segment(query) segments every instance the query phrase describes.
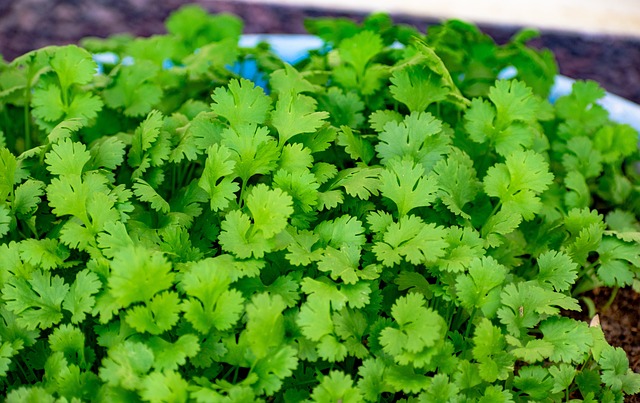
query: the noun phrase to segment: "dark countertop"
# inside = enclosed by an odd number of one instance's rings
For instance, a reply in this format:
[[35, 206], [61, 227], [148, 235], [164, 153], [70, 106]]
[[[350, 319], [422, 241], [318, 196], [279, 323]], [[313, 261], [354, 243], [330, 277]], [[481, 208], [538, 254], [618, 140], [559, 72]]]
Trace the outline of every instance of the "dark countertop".
[[[84, 36], [106, 36], [116, 33], [129, 32], [136, 35], [146, 36], [164, 32], [163, 21], [171, 12], [187, 2], [181, 0], [42, 0], [0, 0], [0, 53], [8, 60], [35, 48], [53, 44], [75, 43]], [[531, 42], [532, 46], [549, 48], [556, 54], [561, 74], [578, 79], [591, 79], [597, 81], [609, 91], [640, 104], [640, 38], [576, 34], [576, 33], [543, 31], [541, 37]], [[208, 0], [195, 0], [211, 12], [229, 12], [240, 16], [245, 22], [245, 33], [305, 33], [303, 22], [307, 17], [340, 16], [361, 19], [363, 14], [341, 12], [337, 13], [307, 8]], [[519, 27], [485, 26], [480, 27], [500, 43], [505, 42]], [[403, 15], [395, 15], [394, 21], [414, 25], [423, 31], [433, 20]]]

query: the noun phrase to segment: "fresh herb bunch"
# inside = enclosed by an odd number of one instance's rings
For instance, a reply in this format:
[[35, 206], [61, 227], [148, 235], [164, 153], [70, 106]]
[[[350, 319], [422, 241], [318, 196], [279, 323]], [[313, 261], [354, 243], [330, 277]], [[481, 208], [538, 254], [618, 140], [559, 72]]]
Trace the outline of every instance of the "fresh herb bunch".
[[[482, 402], [566, 401], [622, 402], [624, 395], [640, 392], [640, 375], [631, 371], [624, 351], [608, 345], [600, 328], [567, 317], [567, 311], [578, 311], [580, 294], [595, 287], [637, 287], [640, 283], [640, 183], [635, 167], [639, 158], [636, 131], [611, 121], [597, 101], [605, 94], [594, 82], [576, 82], [572, 93], [551, 104], [546, 100], [557, 70], [552, 54], [525, 46], [533, 34], [526, 30], [501, 47], [472, 25], [453, 20], [430, 28], [427, 36], [375, 14], [360, 24], [338, 18], [308, 21], [308, 29], [328, 44], [294, 67], [283, 62], [265, 44], [249, 50], [237, 47], [243, 24], [231, 15], [212, 16], [191, 5], [169, 17], [166, 36], [87, 39], [82, 46], [47, 47], [0, 65], [0, 314], [0, 381], [8, 402], [37, 401], [357, 402], [361, 401]], [[237, 63], [255, 62], [268, 82], [265, 89], [238, 75]], [[97, 68], [91, 53], [112, 52], [120, 61]], [[514, 78], [498, 80], [501, 71], [515, 67]]]

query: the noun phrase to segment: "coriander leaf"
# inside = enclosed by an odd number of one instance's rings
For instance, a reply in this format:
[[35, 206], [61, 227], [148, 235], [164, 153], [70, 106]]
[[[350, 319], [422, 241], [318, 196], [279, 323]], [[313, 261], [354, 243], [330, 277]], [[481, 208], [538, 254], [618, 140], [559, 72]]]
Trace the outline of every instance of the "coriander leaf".
[[146, 302], [151, 300], [155, 294], [173, 286], [174, 275], [171, 271], [171, 265], [162, 254], [139, 246], [120, 249], [115, 251], [113, 259], [110, 264], [111, 274], [108, 280], [109, 293], [114, 297], [119, 306], [125, 308], [136, 302]]
[[43, 196], [45, 184], [41, 181], [29, 179], [15, 188], [13, 201], [12, 202], [12, 210], [23, 215], [28, 215], [34, 212], [41, 200], [41, 196]]
[[181, 377], [179, 373], [170, 371], [160, 372], [154, 371], [143, 378], [139, 386], [140, 390], [140, 395], [143, 400], [155, 403], [165, 402], [169, 401], [176, 402], [187, 402], [189, 394], [188, 388], [189, 383]]
[[[581, 135], [593, 133], [595, 129], [604, 124], [608, 118], [608, 112], [600, 105], [596, 101], [605, 96], [605, 91], [596, 82], [590, 81], [577, 81], [573, 83], [572, 90], [570, 94], [557, 99], [555, 105], [558, 117], [565, 120], [569, 125], [568, 128], [575, 127], [576, 134]], [[560, 128], [560, 132], [563, 133], [563, 128]], [[566, 134], [572, 135], [571, 132]]]
[[285, 334], [284, 319], [282, 313], [287, 307], [282, 298], [278, 295], [271, 295], [267, 293], [262, 293], [254, 296], [246, 308], [247, 322], [245, 333], [251, 350], [255, 356], [255, 360], [259, 360], [267, 356], [283, 343]]
[[238, 210], [233, 210], [225, 215], [225, 219], [221, 224], [221, 232], [218, 239], [222, 249], [233, 253], [239, 258], [250, 258], [252, 255], [257, 258], [262, 258], [266, 252], [271, 251], [272, 243], [260, 232], [252, 230], [252, 225], [251, 218], [247, 215]]
[[103, 137], [93, 143], [90, 149], [91, 159], [89, 165], [92, 169], [104, 168], [110, 170], [114, 170], [124, 162], [125, 145], [122, 141], [115, 137]]
[[214, 144], [208, 150], [204, 169], [201, 178], [197, 184], [208, 193], [210, 200], [210, 207], [212, 211], [217, 211], [222, 210], [228, 207], [230, 201], [236, 198], [235, 193], [240, 189], [237, 183], [233, 182], [233, 177], [229, 176], [234, 170], [236, 162], [231, 159], [231, 151], [223, 145]]
[[181, 309], [180, 299], [177, 293], [169, 291], [157, 294], [145, 305], [137, 305], [129, 309], [126, 314], [125, 319], [128, 324], [139, 332], [143, 333], [147, 332], [155, 335], [160, 334], [171, 329], [179, 319], [179, 313]]
[[546, 190], [553, 180], [553, 174], [549, 172], [549, 166], [542, 156], [534, 151], [514, 151], [506, 157], [505, 163], [499, 163], [489, 168], [483, 182], [486, 193], [490, 196], [499, 198], [505, 210], [518, 213], [526, 220], [531, 220], [542, 207], [542, 203], [537, 195]]
[[495, 104], [497, 115], [497, 126], [502, 126], [514, 121], [520, 121], [528, 123], [536, 122], [538, 111], [540, 107], [541, 100], [534, 95], [529, 87], [524, 83], [517, 80], [500, 80], [495, 82], [495, 86], [490, 88], [488, 97]]
[[444, 238], [448, 245], [444, 256], [437, 261], [437, 265], [439, 269], [447, 272], [456, 273], [461, 272], [468, 268], [471, 263], [485, 254], [484, 242], [477, 231], [470, 227], [463, 227], [452, 226], [447, 229], [447, 236]]
[[316, 112], [316, 101], [312, 98], [305, 95], [289, 92], [280, 94], [274, 110], [271, 115], [271, 123], [277, 129], [279, 136], [279, 144], [281, 148], [289, 139], [298, 134], [314, 132], [324, 124], [324, 122], [330, 115], [326, 112]]
[[502, 307], [498, 309], [497, 313], [500, 320], [507, 328], [508, 332], [517, 337], [522, 337], [523, 330], [532, 328], [537, 325], [540, 321], [550, 316], [559, 314], [560, 308], [568, 310], [579, 310], [580, 308], [576, 300], [563, 294], [542, 288], [531, 283], [521, 283], [517, 284], [507, 284], [503, 289], [501, 296]]
[[390, 92], [396, 100], [406, 105], [411, 112], [424, 112], [430, 104], [445, 100], [450, 91], [444, 84], [439, 76], [431, 71], [426, 66], [418, 65], [409, 65], [394, 71], [390, 80], [393, 85], [390, 88]]
[[195, 264], [185, 273], [180, 282], [181, 286], [189, 297], [182, 305], [187, 320], [201, 333], [206, 334], [213, 328], [220, 330], [225, 330], [231, 327], [240, 317], [243, 310], [244, 299], [239, 291], [229, 288], [231, 281], [228, 274], [201, 262]]
[[239, 127], [248, 124], [263, 124], [271, 107], [271, 99], [264, 93], [263, 89], [257, 86], [252, 82], [246, 79], [237, 80], [233, 78], [226, 87], [219, 87], [214, 90], [212, 97], [214, 102], [211, 106], [211, 110], [215, 113], [227, 119], [231, 127]]
[[444, 131], [441, 121], [429, 113], [412, 112], [401, 122], [392, 121], [385, 124], [384, 129], [379, 135], [379, 143], [374, 147], [384, 166], [388, 164], [391, 159], [398, 159], [411, 158], [414, 162], [422, 164], [425, 173], [429, 172], [443, 157], [449, 150], [451, 139], [448, 133]]
[[381, 358], [368, 358], [362, 362], [358, 370], [359, 379], [357, 385], [366, 401], [375, 401], [382, 393], [391, 391], [384, 381], [386, 367]]
[[461, 305], [471, 312], [475, 309], [481, 309], [486, 318], [492, 318], [495, 314], [500, 305], [500, 294], [502, 289], [499, 286], [503, 284], [506, 278], [507, 273], [507, 269], [490, 256], [485, 256], [471, 261], [468, 268], [468, 275], [459, 275], [456, 280], [456, 284], [457, 296], [461, 303]]
[[279, 155], [276, 142], [273, 137], [269, 136], [269, 132], [266, 127], [251, 125], [244, 125], [239, 127], [225, 129], [222, 133], [222, 144], [232, 151], [232, 160], [236, 161], [234, 172], [235, 175], [241, 178], [245, 184], [251, 176], [258, 174], [267, 174], [276, 168]]
[[382, 41], [379, 35], [371, 31], [364, 30], [347, 39], [341, 41], [338, 47], [338, 52], [342, 61], [348, 64], [354, 68], [358, 76], [362, 76], [370, 60], [375, 57], [378, 53], [382, 51], [383, 47]]
[[70, 256], [69, 250], [54, 239], [32, 239], [26, 239], [20, 242], [19, 247], [21, 259], [25, 262], [29, 262], [35, 266], [47, 270], [63, 267], [66, 259]]
[[338, 88], [334, 87], [330, 87], [324, 95], [319, 100], [319, 105], [320, 109], [329, 113], [328, 118], [332, 125], [336, 127], [346, 126], [352, 128], [357, 128], [365, 121], [362, 112], [365, 108], [365, 105], [357, 94], [353, 92], [344, 92]]
[[270, 238], [279, 233], [287, 226], [287, 220], [293, 212], [292, 206], [293, 202], [291, 196], [279, 189], [269, 189], [269, 187], [263, 184], [259, 184], [253, 188], [246, 201], [249, 210], [253, 219], [253, 227], [256, 231], [260, 231], [265, 238]]
[[586, 322], [578, 321], [570, 318], [562, 317], [553, 317], [546, 320], [540, 324], [540, 329], [543, 334], [543, 340], [549, 343], [553, 346], [553, 351], [548, 358], [555, 362], [582, 362], [584, 354], [588, 353], [593, 341], [590, 331]]
[[446, 326], [443, 319], [433, 310], [425, 307], [425, 300], [423, 295], [411, 293], [397, 299], [391, 310], [396, 326], [384, 328], [380, 334], [380, 342], [385, 352], [394, 357], [394, 361], [401, 365], [412, 364], [417, 367], [422, 367], [429, 363], [430, 357], [421, 355], [425, 350], [434, 347], [443, 336]]
[[[269, 85], [274, 93], [291, 93], [318, 92], [319, 88], [318, 86], [311, 83], [305, 78], [305, 74], [285, 62], [284, 64], [284, 68], [277, 70], [270, 74]], [[334, 89], [333, 86], [330, 91]]]
[[566, 188], [569, 190], [564, 194], [564, 198], [567, 209], [580, 208], [585, 208], [590, 206], [592, 202], [591, 194], [587, 183], [584, 177], [580, 172], [574, 171], [570, 171], [566, 176], [564, 180]]
[[130, 166], [134, 168], [140, 166], [144, 161], [145, 152], [148, 152], [156, 141], [160, 133], [160, 129], [162, 128], [164, 118], [161, 112], [154, 110], [149, 113], [136, 129], [133, 137], [131, 147], [128, 154], [128, 162]]
[[505, 338], [500, 329], [492, 325], [489, 319], [483, 318], [476, 327], [473, 339], [474, 345], [472, 352], [474, 357], [480, 364], [479, 369], [480, 375], [486, 382], [494, 382], [497, 380], [505, 380], [513, 371], [513, 366], [516, 358], [506, 351], [506, 345]]
[[431, 383], [426, 391], [420, 394], [419, 398], [421, 403], [429, 402], [438, 403], [446, 403], [456, 398], [459, 394], [460, 390], [454, 383], [450, 383], [449, 377], [446, 374], [440, 373], [434, 376]]
[[340, 171], [329, 188], [333, 190], [339, 187], [343, 187], [348, 195], [356, 197], [362, 200], [368, 200], [373, 195], [378, 195], [380, 186], [380, 175], [384, 170], [380, 167], [357, 167], [355, 168], [348, 168]]
[[452, 213], [459, 215], [464, 218], [471, 219], [471, 216], [463, 211], [464, 206], [468, 203], [474, 200], [480, 189], [481, 185], [477, 178], [476, 171], [473, 166], [473, 162], [467, 154], [457, 148], [453, 147], [448, 155], [446, 159], [441, 160], [435, 165], [433, 169], [438, 186], [438, 190], [437, 195]]
[[61, 89], [66, 92], [72, 84], [84, 85], [92, 81], [97, 71], [97, 65], [90, 53], [85, 50], [74, 45], [68, 45], [56, 49], [50, 63], [52, 68], [57, 74]]
[[356, 403], [362, 401], [362, 395], [359, 389], [353, 386], [353, 382], [351, 376], [340, 371], [335, 370], [330, 372], [328, 376], [324, 376], [320, 384], [314, 388], [311, 397], [313, 402], [329, 402]]
[[152, 350], [145, 343], [127, 340], [109, 349], [108, 356], [103, 359], [99, 372], [100, 379], [108, 385], [119, 386], [128, 390], [135, 390], [139, 388], [144, 376], [152, 367], [154, 360], [154, 356]]
[[152, 109], [161, 99], [163, 92], [160, 86], [155, 83], [155, 79], [159, 72], [159, 67], [147, 60], [140, 60], [132, 65], [120, 66], [114, 85], [104, 90], [103, 94], [104, 100], [106, 105], [113, 109], [123, 108], [123, 112], [126, 116], [133, 117], [138, 117], [149, 113]]
[[573, 285], [577, 277], [577, 266], [566, 253], [551, 250], [540, 255], [537, 259], [537, 263], [539, 270], [536, 279], [540, 285], [546, 288], [551, 288], [557, 291], [566, 291]]
[[175, 342], [171, 343], [158, 336], [152, 337], [145, 343], [152, 350], [154, 357], [154, 362], [153, 366], [156, 370], [163, 371], [167, 370], [174, 371], [178, 369], [178, 367], [186, 364], [188, 358], [195, 358], [200, 351], [204, 349], [205, 343], [200, 346], [198, 338], [194, 335], [189, 333], [179, 336]]
[[256, 391], [263, 392], [270, 397], [282, 388], [282, 380], [292, 375], [298, 364], [297, 350], [291, 346], [284, 346], [275, 352], [258, 361], [253, 368], [259, 379], [254, 387]]
[[133, 191], [136, 196], [142, 201], [150, 203], [152, 209], [162, 213], [166, 214], [170, 212], [170, 206], [168, 202], [162, 198], [162, 196], [150, 185], [145, 181], [137, 177], [133, 186]]
[[602, 368], [602, 381], [615, 392], [621, 391], [630, 395], [636, 394], [640, 392], [640, 375], [629, 369], [628, 357], [623, 349], [619, 347], [608, 347], [603, 350], [602, 355], [598, 361]]
[[543, 400], [549, 396], [554, 385], [554, 379], [549, 375], [549, 370], [540, 366], [525, 366], [518, 371], [518, 375], [514, 379], [514, 385], [523, 392], [527, 394], [528, 397], [537, 401]]
[[53, 145], [51, 151], [45, 155], [45, 162], [48, 164], [47, 169], [54, 175], [62, 176], [67, 175], [81, 175], [85, 164], [91, 159], [91, 155], [86, 149], [85, 144], [74, 142], [67, 138]]
[[361, 249], [356, 245], [347, 245], [342, 247], [338, 250], [329, 246], [322, 253], [318, 263], [318, 270], [325, 272], [329, 272], [332, 279], [336, 280], [340, 278], [345, 284], [354, 284], [358, 282], [359, 278], [360, 259]]
[[552, 392], [557, 393], [569, 389], [574, 379], [577, 372], [575, 368], [568, 364], [563, 363], [549, 368], [549, 373], [553, 378], [554, 382], [554, 386]]
[[599, 278], [608, 286], [616, 286], [621, 287], [632, 284], [634, 278], [637, 274], [640, 266], [640, 249], [637, 244], [630, 244], [611, 237], [603, 238], [597, 250], [599, 257], [599, 264], [596, 270]]
[[321, 222], [315, 227], [314, 232], [319, 235], [324, 244], [339, 249], [343, 247], [357, 246], [359, 247], [364, 245], [366, 241], [364, 228], [361, 221], [354, 217], [349, 215], [342, 215], [334, 219]]
[[412, 215], [401, 217], [397, 223], [393, 223], [388, 226], [383, 236], [382, 240], [375, 243], [372, 249], [378, 259], [385, 266], [390, 267], [401, 262], [403, 256], [410, 262], [414, 264], [421, 264], [435, 261], [444, 255], [447, 244], [445, 240], [446, 234], [445, 229], [434, 224], [425, 224], [419, 217]]
[[35, 270], [28, 280], [18, 277], [11, 277], [4, 285], [2, 290], [3, 298], [6, 302], [6, 307], [17, 315], [17, 323], [27, 329], [32, 330], [37, 328], [44, 329], [51, 327], [63, 318], [61, 305], [69, 290], [69, 286], [64, 283], [63, 279], [57, 276], [52, 277], [50, 273]]
[[635, 151], [637, 146], [638, 132], [631, 126], [624, 124], [606, 125], [597, 131], [593, 140], [593, 145], [595, 149], [599, 151], [602, 156], [602, 161], [606, 163], [618, 163], [626, 157], [632, 155]]
[[602, 155], [599, 150], [594, 148], [593, 142], [587, 136], [577, 136], [567, 140], [567, 152], [563, 153], [562, 158], [562, 164], [567, 171], [578, 171], [586, 178], [591, 178], [599, 176], [602, 171]]
[[437, 185], [437, 179], [432, 175], [428, 176], [424, 176], [424, 168], [420, 163], [416, 164], [409, 160], [404, 159], [400, 161], [396, 160], [389, 161], [385, 170], [380, 173], [380, 190], [382, 195], [392, 200], [398, 209], [399, 217], [405, 217], [413, 208], [429, 206], [436, 199]]
[[81, 323], [85, 318], [87, 313], [93, 310], [95, 302], [94, 294], [98, 293], [102, 288], [102, 284], [99, 279], [98, 275], [86, 269], [77, 273], [75, 279], [63, 301], [62, 307], [66, 310], [72, 313], [71, 322], [75, 324]]
[[345, 150], [354, 161], [360, 159], [364, 164], [368, 164], [375, 155], [373, 145], [361, 135], [357, 134], [348, 126], [341, 126], [337, 137], [336, 144], [345, 147]]

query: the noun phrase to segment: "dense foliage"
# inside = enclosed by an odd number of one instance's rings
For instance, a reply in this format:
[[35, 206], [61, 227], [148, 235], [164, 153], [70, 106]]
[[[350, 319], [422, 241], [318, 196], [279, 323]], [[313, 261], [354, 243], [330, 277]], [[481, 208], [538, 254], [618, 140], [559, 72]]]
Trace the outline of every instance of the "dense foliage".
[[[640, 268], [640, 183], [635, 167], [639, 157], [635, 130], [610, 121], [598, 101], [605, 93], [593, 82], [576, 82], [572, 93], [551, 104], [546, 100], [557, 70], [551, 53], [526, 47], [533, 33], [525, 31], [500, 46], [472, 26], [455, 20], [429, 28], [428, 36], [376, 14], [359, 25], [343, 19], [309, 21], [308, 28], [328, 43], [295, 66], [284, 63], [264, 45], [249, 49], [237, 47], [243, 24], [233, 16], [210, 16], [197, 7], [185, 7], [168, 19], [166, 36], [89, 38], [81, 46], [45, 47], [0, 66], [0, 380], [7, 401], [300, 402], [418, 401], [423, 402], [522, 402], [526, 401], [623, 402], [623, 395], [640, 392], [640, 376], [630, 371], [625, 351], [608, 345], [599, 326], [568, 318], [568, 311], [580, 310], [579, 295], [592, 288], [638, 286]], [[242, 77], [242, 63], [255, 63], [268, 84], [264, 89]], [[98, 66], [91, 55], [111, 51], [118, 59]], [[497, 80], [508, 66], [515, 76]]]

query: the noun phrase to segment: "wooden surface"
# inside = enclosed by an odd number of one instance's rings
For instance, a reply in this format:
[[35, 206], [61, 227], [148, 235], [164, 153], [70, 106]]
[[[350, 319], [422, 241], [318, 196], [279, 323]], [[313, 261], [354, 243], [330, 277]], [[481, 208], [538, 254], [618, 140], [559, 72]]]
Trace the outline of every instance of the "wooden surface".
[[599, 34], [610, 34], [640, 37], [640, 0], [430, 0], [259, 0], [241, 0], [249, 2], [267, 3], [317, 7], [323, 9], [358, 11], [379, 11], [439, 18], [457, 18], [480, 23], [527, 26], [547, 29]]

